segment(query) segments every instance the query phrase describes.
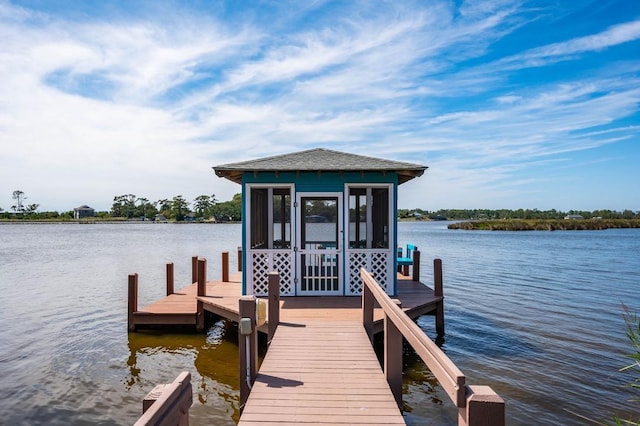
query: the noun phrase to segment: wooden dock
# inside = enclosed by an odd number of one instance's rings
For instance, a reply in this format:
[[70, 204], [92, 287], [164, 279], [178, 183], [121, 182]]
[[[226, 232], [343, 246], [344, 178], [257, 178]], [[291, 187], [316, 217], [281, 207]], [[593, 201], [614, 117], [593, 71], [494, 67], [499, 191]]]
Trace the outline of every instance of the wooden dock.
[[[154, 326], [190, 325], [196, 327], [198, 318], [198, 302], [200, 301], [204, 310], [237, 323], [239, 319], [238, 303], [241, 296], [241, 274], [238, 272], [230, 276], [229, 281], [210, 281], [206, 283], [205, 296], [197, 296], [197, 282], [189, 285], [141, 309], [134, 308], [129, 314], [129, 329], [134, 330], [141, 327]], [[280, 322], [301, 323], [320, 320], [356, 321], [361, 320], [361, 297], [315, 296], [313, 297], [284, 297], [280, 299]], [[422, 315], [434, 313], [442, 297], [435, 296], [433, 290], [420, 282], [414, 281], [409, 277], [398, 274], [398, 298], [405, 313], [411, 318], [416, 318]], [[374, 309], [374, 333], [382, 331], [383, 313], [381, 309]], [[259, 331], [266, 332], [268, 321]], [[130, 289], [130, 311], [132, 297]]]
[[343, 424], [382, 424], [389, 425], [406, 424], [393, 396], [361, 321], [305, 320], [294, 324], [281, 323], [274, 335], [245, 405], [238, 426], [249, 426], [264, 424], [293, 425], [305, 424], [326, 425]]

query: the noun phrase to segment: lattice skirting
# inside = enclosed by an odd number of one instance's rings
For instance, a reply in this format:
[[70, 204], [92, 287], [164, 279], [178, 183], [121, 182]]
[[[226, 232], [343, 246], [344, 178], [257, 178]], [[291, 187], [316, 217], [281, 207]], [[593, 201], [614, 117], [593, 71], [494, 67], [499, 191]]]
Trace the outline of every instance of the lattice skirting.
[[391, 277], [389, 273], [391, 266], [389, 263], [389, 252], [361, 251], [348, 251], [349, 274], [346, 291], [346, 295], [360, 295], [362, 291], [362, 281], [360, 277], [360, 269], [364, 268], [369, 271], [376, 280], [387, 293], [391, 294], [393, 285], [389, 282]]
[[292, 284], [292, 274], [293, 256], [291, 251], [252, 251], [250, 254], [252, 268], [248, 272], [253, 275], [249, 277], [253, 285], [253, 294], [260, 296], [264, 296], [268, 295], [268, 274], [275, 271], [280, 273], [280, 294], [284, 296], [294, 295], [294, 290]]

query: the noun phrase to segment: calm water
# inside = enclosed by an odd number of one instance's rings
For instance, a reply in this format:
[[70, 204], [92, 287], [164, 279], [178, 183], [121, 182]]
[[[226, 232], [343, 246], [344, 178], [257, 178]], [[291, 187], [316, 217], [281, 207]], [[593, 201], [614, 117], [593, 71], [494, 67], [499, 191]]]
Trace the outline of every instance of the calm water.
[[[139, 414], [143, 396], [158, 383], [170, 382], [182, 370], [190, 370], [195, 393], [191, 424], [233, 425], [237, 419], [238, 370], [235, 326], [224, 322], [215, 323], [205, 335], [178, 335], [126, 332], [127, 274], [140, 273], [140, 306], [164, 295], [164, 264], [175, 262], [176, 285], [190, 281], [190, 256], [207, 256], [210, 279], [220, 277], [220, 254], [224, 249], [234, 253], [240, 241], [240, 225], [205, 225], [141, 224], [97, 225], [54, 224], [48, 225], [0, 225], [0, 412], [0, 424], [131, 424]], [[423, 282], [431, 282], [431, 258], [443, 258], [445, 286], [446, 338], [443, 348], [467, 376], [470, 384], [489, 384], [506, 400], [508, 424], [589, 424], [574, 413], [609, 423], [613, 413], [632, 415], [639, 407], [625, 402], [631, 396], [623, 385], [633, 379], [618, 372], [631, 348], [626, 338], [621, 303], [640, 313], [640, 230], [508, 233], [472, 231], [448, 231], [444, 223], [400, 223], [399, 241], [418, 245], [422, 253]], [[427, 370], [410, 352], [406, 352], [405, 411], [408, 424], [456, 424], [455, 410]], [[433, 317], [422, 317], [418, 323], [433, 337]]]

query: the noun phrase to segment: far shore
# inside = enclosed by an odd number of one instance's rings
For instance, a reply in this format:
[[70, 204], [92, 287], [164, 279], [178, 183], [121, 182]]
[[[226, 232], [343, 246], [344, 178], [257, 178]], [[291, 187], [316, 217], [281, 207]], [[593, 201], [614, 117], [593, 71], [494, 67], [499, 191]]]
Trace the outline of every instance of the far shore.
[[546, 231], [567, 230], [602, 230], [616, 228], [640, 228], [640, 219], [505, 219], [503, 220], [474, 220], [457, 222], [448, 225], [448, 229], [475, 230], [508, 231], [538, 231], [542, 230]]

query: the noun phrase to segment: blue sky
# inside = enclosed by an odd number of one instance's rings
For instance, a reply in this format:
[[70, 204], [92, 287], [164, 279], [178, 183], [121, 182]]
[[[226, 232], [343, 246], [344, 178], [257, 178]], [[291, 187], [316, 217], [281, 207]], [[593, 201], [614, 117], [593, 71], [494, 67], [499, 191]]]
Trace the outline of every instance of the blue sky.
[[241, 187], [213, 175], [215, 165], [319, 147], [427, 165], [426, 174], [400, 187], [398, 204], [403, 208], [528, 208], [568, 210], [623, 209], [640, 210], [640, 1], [506, 1], [194, 1], [190, 2], [130, 1], [0, 1], [0, 208], [10, 209], [12, 191], [20, 189], [43, 210], [66, 211], [84, 203], [102, 211], [110, 208], [114, 196], [130, 193], [153, 200], [181, 195], [191, 200], [200, 194], [215, 194], [219, 200], [229, 200]]

